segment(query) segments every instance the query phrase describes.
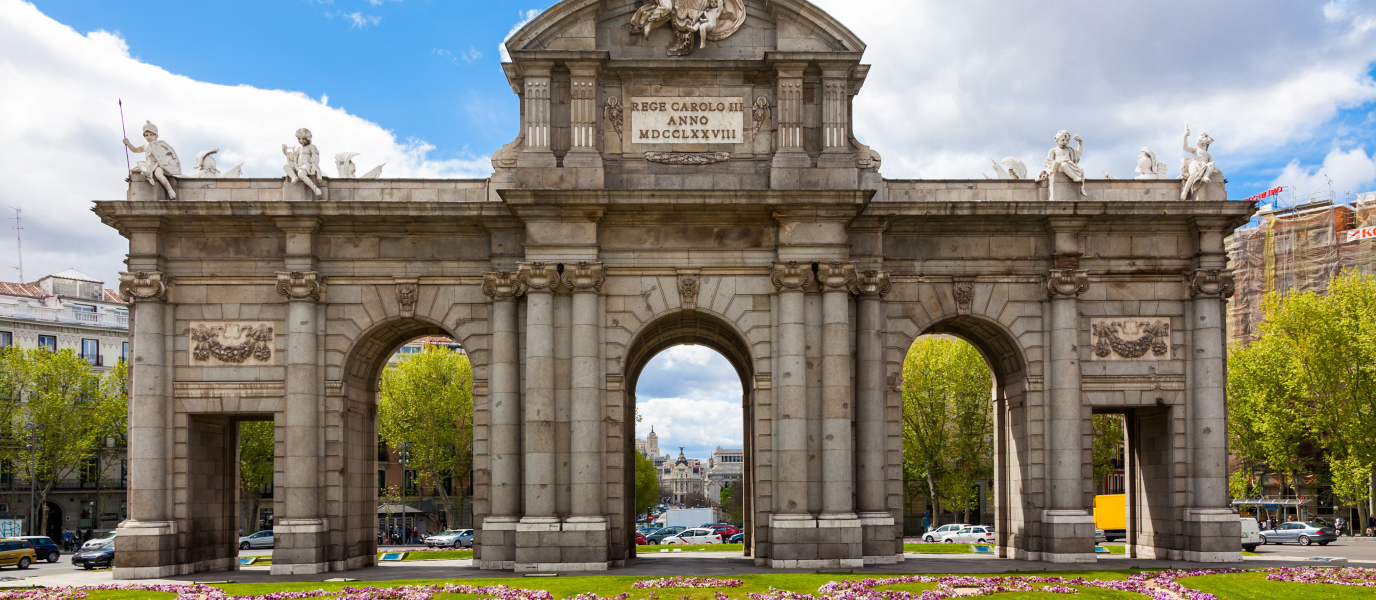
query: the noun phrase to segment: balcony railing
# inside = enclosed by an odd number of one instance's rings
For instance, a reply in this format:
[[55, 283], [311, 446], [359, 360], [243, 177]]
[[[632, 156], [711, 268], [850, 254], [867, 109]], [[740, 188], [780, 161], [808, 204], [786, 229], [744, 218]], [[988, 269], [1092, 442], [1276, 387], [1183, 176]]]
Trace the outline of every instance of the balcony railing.
[[102, 356], [98, 354], [94, 355], [81, 354], [80, 357], [88, 362], [90, 365], [100, 367], [98, 366], [103, 366]]
[[59, 308], [32, 306], [25, 302], [0, 302], [0, 317], [58, 323], [63, 323], [117, 329], [128, 329], [128, 316], [126, 312], [105, 311], [97, 312], [77, 311], [68, 306]]

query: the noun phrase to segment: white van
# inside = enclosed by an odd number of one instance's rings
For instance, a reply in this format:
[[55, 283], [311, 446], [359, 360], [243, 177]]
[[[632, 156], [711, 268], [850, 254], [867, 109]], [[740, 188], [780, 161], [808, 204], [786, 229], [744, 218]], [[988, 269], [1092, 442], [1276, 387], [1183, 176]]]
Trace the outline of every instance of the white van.
[[1248, 552], [1252, 552], [1262, 543], [1258, 522], [1255, 518], [1244, 518], [1240, 518], [1241, 528], [1241, 545], [1243, 549]]

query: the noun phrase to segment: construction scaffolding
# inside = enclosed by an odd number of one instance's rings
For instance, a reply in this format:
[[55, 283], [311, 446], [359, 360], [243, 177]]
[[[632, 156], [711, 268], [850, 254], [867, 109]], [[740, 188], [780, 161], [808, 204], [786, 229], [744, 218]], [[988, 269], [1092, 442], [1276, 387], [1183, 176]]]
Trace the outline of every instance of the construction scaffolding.
[[1235, 291], [1228, 304], [1228, 333], [1230, 342], [1239, 341], [1246, 343], [1254, 339], [1261, 316], [1263, 298], [1268, 293], [1316, 292], [1325, 294], [1330, 279], [1341, 272], [1354, 268], [1365, 273], [1376, 273], [1376, 191], [1358, 195], [1352, 203], [1335, 205], [1329, 200], [1258, 213], [1255, 225], [1236, 230], [1229, 242], [1229, 261], [1234, 275]]

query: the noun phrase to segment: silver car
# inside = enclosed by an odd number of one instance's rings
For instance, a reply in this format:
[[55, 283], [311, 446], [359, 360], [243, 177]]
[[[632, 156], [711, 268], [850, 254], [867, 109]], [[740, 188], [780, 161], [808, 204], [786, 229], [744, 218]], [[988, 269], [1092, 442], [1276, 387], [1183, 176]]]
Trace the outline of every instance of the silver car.
[[263, 530], [258, 532], [239, 538], [239, 548], [242, 550], [253, 548], [273, 548], [273, 530]]
[[425, 545], [429, 547], [451, 547], [456, 549], [472, 547], [473, 543], [473, 529], [465, 529], [463, 530], [447, 530], [441, 533], [424, 538]]
[[1323, 524], [1310, 522], [1286, 522], [1278, 524], [1274, 529], [1268, 529], [1260, 531], [1260, 544], [1271, 544], [1296, 543], [1303, 546], [1307, 546], [1314, 542], [1322, 546], [1326, 546], [1329, 542], [1336, 541], [1338, 537], [1334, 528]]

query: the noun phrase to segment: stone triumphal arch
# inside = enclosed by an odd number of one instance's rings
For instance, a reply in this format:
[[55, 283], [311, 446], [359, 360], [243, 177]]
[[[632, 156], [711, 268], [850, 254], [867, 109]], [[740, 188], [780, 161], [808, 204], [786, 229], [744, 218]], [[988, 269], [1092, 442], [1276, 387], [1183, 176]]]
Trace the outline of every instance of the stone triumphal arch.
[[[131, 244], [121, 291], [134, 303], [129, 518], [119, 528], [116, 576], [134, 578], [235, 568], [236, 422], [271, 419], [278, 433], [273, 573], [313, 573], [375, 564], [376, 384], [387, 355], [415, 335], [444, 334], [463, 341], [474, 369], [476, 566], [521, 571], [602, 570], [632, 559], [632, 391], [645, 360], [669, 344], [706, 344], [725, 355], [743, 379], [747, 453], [747, 556], [772, 567], [853, 567], [902, 561], [901, 374], [904, 353], [917, 335], [940, 332], [967, 338], [985, 354], [996, 376], [996, 501], [1000, 555], [1012, 558], [1093, 562], [1090, 415], [1123, 412], [1129, 422], [1129, 544], [1136, 556], [1218, 561], [1239, 560], [1237, 517], [1227, 507], [1222, 305], [1231, 288], [1222, 239], [1253, 212], [1252, 203], [1227, 200], [1222, 176], [1207, 162], [1192, 163], [1199, 182], [1151, 178], [1085, 181], [1067, 133], [1048, 159], [1052, 177], [957, 180], [885, 180], [878, 155], [852, 135], [851, 102], [869, 75], [860, 39], [805, 0], [672, 0], [672, 10], [632, 0], [563, 0], [509, 40], [506, 75], [521, 101], [520, 135], [493, 155], [494, 175], [482, 180], [315, 178], [311, 184], [279, 178], [171, 177], [170, 189], [135, 173], [125, 200], [97, 202], [95, 211]], [[314, 142], [330, 151], [330, 132], [316, 129]]]

